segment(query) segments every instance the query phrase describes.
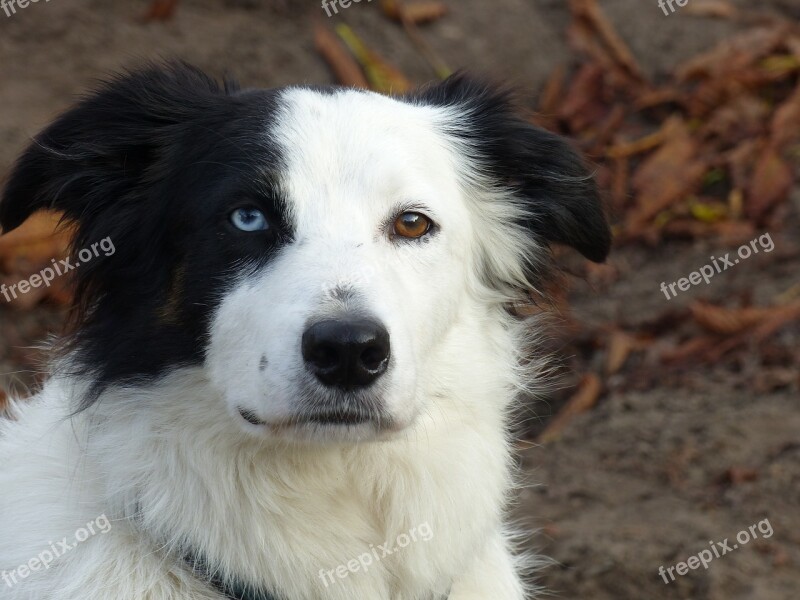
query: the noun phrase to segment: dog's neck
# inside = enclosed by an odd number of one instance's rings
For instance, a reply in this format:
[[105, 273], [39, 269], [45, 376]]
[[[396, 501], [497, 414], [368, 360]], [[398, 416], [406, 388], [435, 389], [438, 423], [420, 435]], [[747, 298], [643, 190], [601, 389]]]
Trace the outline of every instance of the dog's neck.
[[[194, 574], [228, 600], [281, 600], [276, 595], [260, 590], [229, 577], [225, 577], [211, 571], [203, 558], [191, 553], [184, 557], [184, 561]], [[449, 599], [449, 592], [443, 596], [435, 592], [431, 593], [431, 600], [445, 600]]]
[[245, 584], [233, 577], [225, 576], [209, 568], [205, 559], [197, 553], [190, 550], [184, 555], [183, 560], [186, 565], [193, 573], [198, 578], [205, 582], [227, 600], [283, 600], [270, 593]]

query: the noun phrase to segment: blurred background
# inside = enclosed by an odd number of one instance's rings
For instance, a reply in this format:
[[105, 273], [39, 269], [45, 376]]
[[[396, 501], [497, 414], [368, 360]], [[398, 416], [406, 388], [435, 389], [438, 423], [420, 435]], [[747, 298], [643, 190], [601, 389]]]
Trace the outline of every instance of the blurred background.
[[[531, 535], [523, 544], [553, 559], [538, 581], [557, 597], [591, 599], [791, 600], [800, 597], [800, 189], [800, 0], [640, 0], [451, 0], [418, 2], [319, 0], [41, 0], [26, 6], [0, 7], [0, 181], [32, 136], [99, 79], [147, 60], [180, 57], [215, 75], [236, 77], [245, 87], [337, 82], [396, 93], [463, 68], [518, 87], [522, 111], [535, 123], [571, 137], [594, 164], [614, 223], [615, 249], [606, 266], [589, 265], [571, 253], [555, 249], [564, 274], [553, 286], [555, 326], [547, 342], [562, 372], [560, 389], [526, 406], [518, 447], [524, 488], [514, 503], [513, 515]], [[70, 300], [69, 282], [60, 280], [8, 302], [0, 296], [0, 406], [7, 392], [26, 395], [42, 375], [42, 341], [61, 330]], [[18, 283], [66, 252], [67, 234], [53, 232], [57, 215], [38, 215], [12, 234], [0, 236], [0, 283]], [[727, 538], [767, 519], [772, 529], [703, 567], [667, 583], [658, 573]], [[714, 272], [708, 283], [680, 282], [727, 254], [740, 262]]]

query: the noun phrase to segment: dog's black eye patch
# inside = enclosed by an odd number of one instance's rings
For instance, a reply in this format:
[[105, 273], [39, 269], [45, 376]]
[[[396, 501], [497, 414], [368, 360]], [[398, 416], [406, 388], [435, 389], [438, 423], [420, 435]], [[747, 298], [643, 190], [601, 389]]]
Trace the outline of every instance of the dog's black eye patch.
[[[176, 63], [150, 67], [115, 78], [71, 109], [40, 134], [15, 165], [0, 202], [0, 224], [6, 232], [18, 226], [37, 209], [56, 209], [78, 226], [74, 244], [76, 251], [109, 237], [117, 248], [115, 254], [86, 264], [75, 270], [76, 287], [75, 333], [69, 341], [75, 370], [90, 375], [97, 385], [87, 404], [108, 384], [158, 376], [170, 365], [199, 363], [203, 359], [208, 323], [219, 300], [243, 270], [268, 262], [280, 246], [292, 237], [279, 192], [269, 174], [281, 171], [282, 157], [267, 133], [278, 108], [274, 91], [239, 91], [232, 83], [222, 86], [191, 66]], [[258, 208], [270, 222], [270, 228], [245, 235], [231, 226], [230, 214], [244, 202]]]

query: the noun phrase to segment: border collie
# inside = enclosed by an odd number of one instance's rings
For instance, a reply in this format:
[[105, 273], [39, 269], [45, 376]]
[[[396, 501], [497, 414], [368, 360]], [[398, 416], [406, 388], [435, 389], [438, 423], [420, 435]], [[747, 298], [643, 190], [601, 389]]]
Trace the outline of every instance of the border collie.
[[519, 117], [508, 94], [461, 74], [400, 98], [351, 89], [303, 87], [246, 91], [229, 82], [221, 85], [184, 63], [167, 63], [124, 74], [101, 86], [39, 134], [11, 171], [0, 205], [0, 225], [9, 232], [40, 208], [61, 211], [75, 228], [75, 249], [110, 237], [117, 251], [77, 267], [74, 327], [55, 355], [46, 383], [32, 400], [14, 402], [0, 430], [0, 597], [6, 600], [160, 600], [242, 598], [264, 600], [521, 600], [529, 592], [503, 511], [514, 484], [510, 422], [516, 398], [536, 387], [536, 368], [527, 349], [537, 329], [518, 309], [551, 272], [550, 242], [572, 246], [590, 260], [603, 261], [610, 246], [610, 231], [591, 173], [566, 142]]

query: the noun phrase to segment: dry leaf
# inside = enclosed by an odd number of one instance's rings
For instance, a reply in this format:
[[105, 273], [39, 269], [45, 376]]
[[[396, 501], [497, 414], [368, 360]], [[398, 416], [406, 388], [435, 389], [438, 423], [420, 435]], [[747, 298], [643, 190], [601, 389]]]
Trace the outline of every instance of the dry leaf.
[[778, 107], [773, 116], [771, 124], [771, 142], [778, 151], [786, 150], [791, 144], [800, 143], [800, 85], [799, 83], [793, 94]]
[[738, 9], [727, 0], [693, 0], [685, 9], [686, 13], [696, 16], [726, 18], [735, 18], [738, 14]]
[[19, 246], [39, 242], [46, 240], [53, 236], [56, 232], [63, 217], [61, 213], [49, 211], [41, 211], [34, 214], [21, 225], [13, 231], [0, 235], [0, 257], [13, 250]]
[[338, 37], [329, 29], [323, 25], [317, 23], [314, 34], [315, 48], [329, 65], [340, 85], [369, 89], [369, 84], [357, 61], [353, 57]]
[[785, 27], [760, 27], [743, 32], [725, 39], [710, 50], [689, 60], [677, 69], [676, 74], [679, 81], [685, 81], [702, 78], [711, 79], [719, 79], [730, 73], [741, 72], [754, 65], [760, 60], [776, 50], [787, 37], [789, 30]]
[[699, 325], [708, 331], [719, 334], [728, 335], [739, 333], [765, 321], [771, 316], [776, 314], [776, 308], [757, 308], [751, 307], [734, 309], [722, 307], [699, 301], [692, 303], [689, 307], [693, 317]]
[[165, 21], [170, 19], [174, 16], [179, 0], [153, 0], [143, 17], [144, 22], [155, 21]]
[[602, 120], [609, 108], [601, 101], [604, 72], [603, 67], [596, 63], [591, 63], [581, 67], [576, 75], [561, 104], [558, 117], [568, 122], [571, 129], [576, 132], [583, 131], [588, 127]]
[[768, 120], [771, 112], [768, 105], [753, 94], [744, 93], [735, 97], [712, 112], [708, 120], [700, 130], [701, 135], [707, 139], [713, 138], [718, 147], [726, 148], [734, 146], [748, 139], [763, 136], [766, 132]]
[[447, 64], [428, 42], [419, 30], [418, 25], [436, 20], [445, 15], [448, 11], [447, 7], [441, 2], [417, 2], [407, 3], [402, 0], [382, 0], [382, 7], [385, 14], [402, 24], [405, 32], [414, 46], [428, 63], [439, 78], [445, 79], [454, 73]]
[[679, 133], [679, 130], [684, 127], [682, 119], [677, 116], [672, 116], [665, 121], [659, 130], [651, 134], [633, 141], [618, 143], [608, 148], [605, 155], [611, 158], [622, 158], [634, 156], [654, 149], [661, 145], [666, 140]]
[[758, 479], [759, 473], [757, 469], [746, 467], [737, 467], [735, 466], [728, 469], [721, 477], [722, 482], [733, 485], [739, 485], [743, 483], [754, 481]]
[[339, 24], [336, 28], [337, 33], [353, 54], [365, 73], [371, 89], [386, 94], [401, 94], [410, 90], [412, 86], [409, 80], [397, 69], [385, 61], [376, 53], [369, 48], [355, 33], [350, 27], [344, 24]]
[[699, 355], [707, 352], [718, 344], [718, 338], [714, 336], [702, 336], [693, 338], [682, 343], [679, 346], [665, 350], [660, 354], [660, 361], [665, 364], [681, 364], [693, 359]]
[[629, 231], [635, 231], [654, 217], [660, 212], [698, 190], [708, 165], [699, 158], [699, 145], [697, 140], [691, 135], [687, 126], [682, 123], [670, 129], [669, 137], [657, 151], [643, 162], [632, 178], [632, 186], [636, 194], [636, 206], [628, 216], [626, 227]]
[[415, 24], [425, 24], [439, 19], [447, 14], [449, 10], [445, 3], [434, 1], [404, 2], [400, 0], [383, 0], [381, 4], [384, 13], [390, 18], [399, 22], [409, 22]]
[[41, 211], [34, 214], [16, 229], [0, 237], [0, 268], [4, 272], [25, 275], [29, 274], [47, 264], [53, 259], [65, 256], [68, 250], [72, 232], [69, 227], [59, 227], [62, 216], [59, 212]]
[[561, 103], [565, 92], [566, 76], [566, 69], [564, 65], [560, 65], [552, 71], [545, 84], [538, 103], [538, 112], [546, 117], [556, 114]]
[[629, 48], [618, 34], [595, 0], [570, 0], [570, 8], [576, 18], [586, 21], [605, 44], [615, 62], [636, 79], [644, 81], [642, 71]]
[[631, 353], [640, 346], [639, 342], [632, 336], [624, 332], [618, 330], [611, 333], [608, 344], [608, 349], [606, 357], [605, 371], [608, 376], [617, 373], [624, 365]]
[[794, 181], [792, 169], [773, 147], [768, 147], [758, 160], [747, 195], [745, 205], [745, 213], [749, 218], [759, 221], [776, 205], [788, 199]]
[[630, 161], [627, 157], [614, 160], [612, 174], [611, 195], [614, 209], [621, 212], [627, 204], [630, 198], [628, 191], [629, 180], [630, 176]]
[[13, 292], [6, 288], [10, 288], [19, 284], [23, 277], [18, 278], [8, 276], [0, 279], [0, 283], [6, 286], [5, 290], [9, 297], [8, 301], [4, 296], [0, 295], [0, 305], [6, 305], [16, 310], [22, 311], [26, 311], [30, 310], [39, 304], [48, 294], [48, 288], [44, 286], [36, 287], [31, 287], [26, 293], [22, 293], [15, 288]]

